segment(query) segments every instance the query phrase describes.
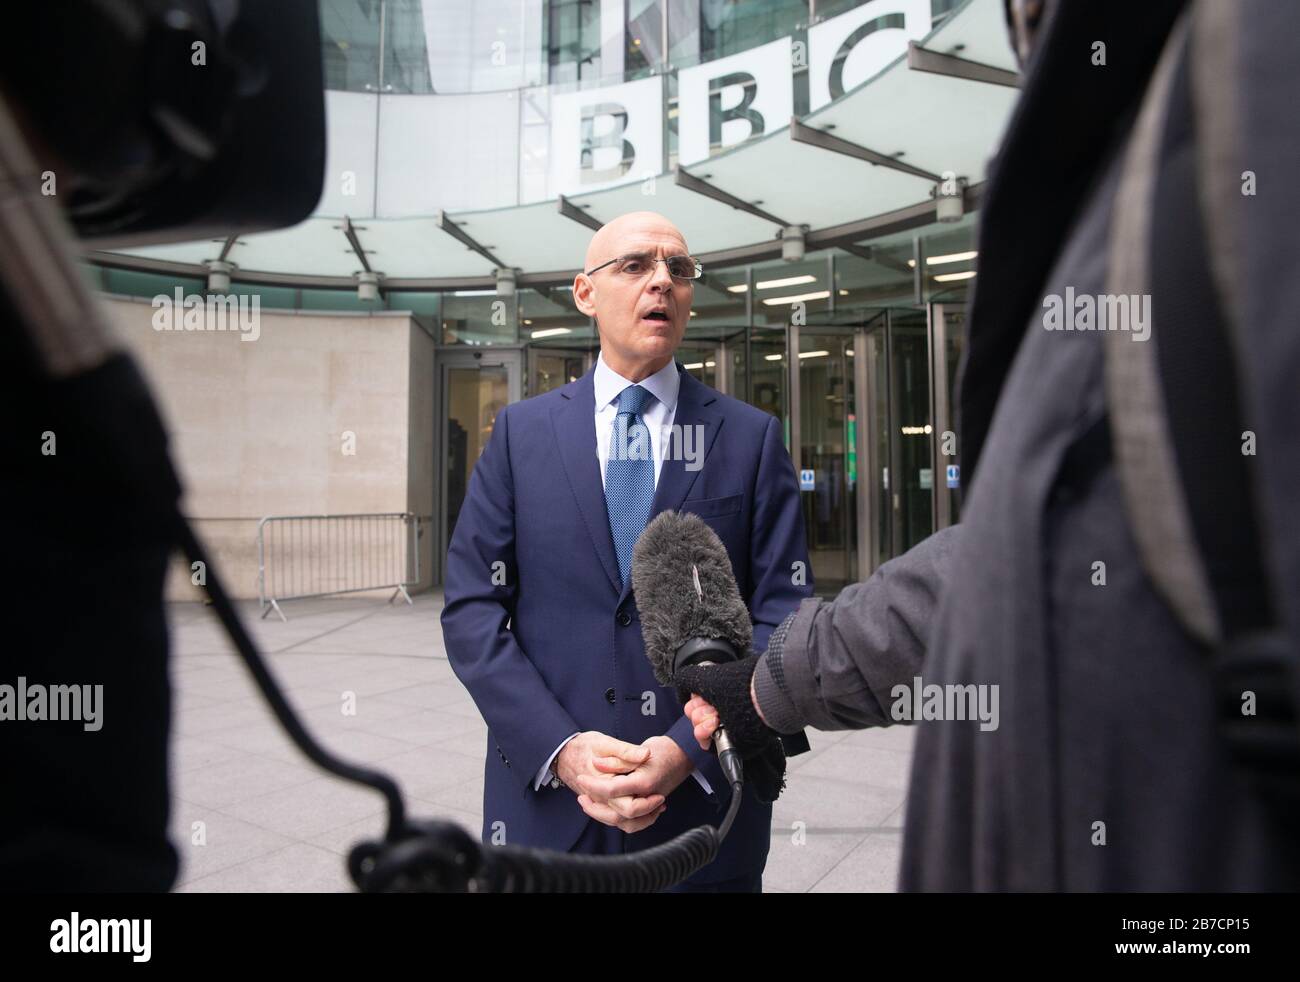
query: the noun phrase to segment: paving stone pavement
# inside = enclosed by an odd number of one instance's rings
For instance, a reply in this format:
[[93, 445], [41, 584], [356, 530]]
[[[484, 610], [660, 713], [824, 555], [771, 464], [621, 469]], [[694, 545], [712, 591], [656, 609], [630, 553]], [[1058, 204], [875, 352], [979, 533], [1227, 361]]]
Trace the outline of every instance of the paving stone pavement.
[[[386, 811], [378, 793], [340, 781], [315, 767], [284, 735], [209, 608], [194, 603], [168, 606], [173, 651], [172, 836], [183, 863], [176, 889], [185, 892], [285, 892], [350, 890], [344, 859], [354, 842], [381, 834]], [[447, 662], [440, 629], [441, 593], [417, 594], [412, 606], [364, 596], [296, 601], [284, 605], [288, 621], [259, 620], [256, 603], [240, 604], [241, 613], [288, 697], [314, 734], [331, 750], [397, 777], [413, 815], [453, 819], [477, 834], [480, 825], [486, 726]], [[771, 851], [763, 879], [767, 892], [850, 892], [895, 890], [906, 780], [912, 753], [912, 728], [896, 727], [884, 730], [809, 734], [813, 751], [791, 760], [787, 789], [774, 807]]]

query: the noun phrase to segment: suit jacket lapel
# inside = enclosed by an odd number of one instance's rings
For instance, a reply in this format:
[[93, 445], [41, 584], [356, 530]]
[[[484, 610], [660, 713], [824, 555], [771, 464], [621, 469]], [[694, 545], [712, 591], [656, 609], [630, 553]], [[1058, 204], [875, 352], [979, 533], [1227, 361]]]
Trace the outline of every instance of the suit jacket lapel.
[[622, 586], [611, 532], [597, 453], [594, 417], [595, 413], [593, 370], [561, 389], [562, 400], [552, 409], [551, 418], [561, 461], [596, 553], [614, 590], [619, 593]]

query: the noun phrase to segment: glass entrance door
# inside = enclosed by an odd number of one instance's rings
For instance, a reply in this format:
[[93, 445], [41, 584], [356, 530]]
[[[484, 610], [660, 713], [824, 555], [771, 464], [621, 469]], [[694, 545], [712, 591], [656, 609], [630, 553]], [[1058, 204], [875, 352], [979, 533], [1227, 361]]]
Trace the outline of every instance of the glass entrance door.
[[865, 316], [854, 347], [855, 390], [857, 395], [859, 479], [859, 554], [862, 559], [858, 578], [865, 578], [881, 564], [891, 558], [892, 518], [888, 480], [891, 454], [888, 341], [889, 313], [883, 310]]
[[447, 547], [466, 496], [473, 469], [487, 444], [499, 412], [508, 404], [521, 398], [521, 352], [516, 349], [493, 349], [474, 351], [459, 348], [439, 350], [440, 413], [437, 430], [440, 439], [438, 484], [441, 506], [434, 510], [439, 519], [438, 555], [440, 579], [445, 576]]
[[955, 397], [957, 374], [964, 351], [966, 304], [949, 302], [930, 304], [933, 407], [935, 435], [933, 440], [935, 485], [935, 528], [940, 529], [959, 522], [962, 496], [960, 467], [958, 463], [955, 428]]
[[934, 482], [932, 443], [934, 436], [931, 414], [930, 353], [928, 325], [926, 311], [900, 308], [891, 311], [889, 337], [890, 392], [891, 398], [892, 448], [888, 479], [892, 522], [892, 555], [900, 555], [934, 532], [933, 504]]
[[595, 353], [583, 349], [550, 347], [534, 344], [528, 347], [528, 396], [538, 395], [561, 387], [583, 376], [595, 359]]
[[688, 337], [683, 340], [676, 352], [675, 357], [689, 373], [709, 387], [721, 390], [720, 380], [721, 372], [719, 368], [720, 355], [718, 343], [707, 339], [693, 339]]
[[951, 429], [951, 397], [960, 353], [959, 306], [931, 308], [859, 308], [826, 315], [826, 322], [791, 330], [791, 343], [797, 338], [798, 366], [790, 375], [792, 427], [798, 434], [792, 456], [800, 473], [806, 531], [818, 593], [833, 593], [846, 583], [865, 578], [883, 562], [906, 551], [936, 530], [957, 520], [960, 506], [959, 472], [949, 472], [955, 439], [944, 441], [944, 430]]
[[797, 375], [799, 444], [797, 456], [806, 533], [816, 588], [819, 593], [834, 593], [858, 578], [858, 423], [854, 364], [856, 335], [851, 328], [808, 327], [799, 330]]

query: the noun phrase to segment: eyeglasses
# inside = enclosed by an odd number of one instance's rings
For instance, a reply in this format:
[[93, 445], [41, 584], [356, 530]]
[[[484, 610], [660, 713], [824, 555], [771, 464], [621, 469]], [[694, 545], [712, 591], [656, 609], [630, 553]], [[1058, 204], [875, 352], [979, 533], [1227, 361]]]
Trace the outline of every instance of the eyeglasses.
[[703, 266], [692, 257], [681, 255], [658, 259], [647, 253], [639, 253], [618, 257], [585, 272], [589, 276], [600, 270], [613, 265], [615, 274], [625, 276], [632, 279], [639, 279], [650, 274], [658, 262], [666, 263], [669, 274], [676, 280], [695, 280], [703, 274]]

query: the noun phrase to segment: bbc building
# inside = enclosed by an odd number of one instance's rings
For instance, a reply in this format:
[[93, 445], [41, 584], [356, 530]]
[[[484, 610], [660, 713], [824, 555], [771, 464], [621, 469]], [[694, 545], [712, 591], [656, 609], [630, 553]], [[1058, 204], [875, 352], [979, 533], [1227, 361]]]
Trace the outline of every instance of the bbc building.
[[[701, 381], [778, 417], [798, 476], [817, 592], [830, 595], [960, 516], [962, 489], [955, 453], [953, 393], [976, 257], [974, 228], [988, 164], [1019, 93], [1000, 0], [378, 0], [320, 0], [328, 139], [321, 199], [312, 217], [287, 231], [84, 254], [85, 269], [156, 388], [188, 486], [186, 506], [242, 597], [265, 591], [265, 518], [401, 515], [412, 531], [406, 586], [437, 588], [469, 476], [502, 407], [567, 383], [591, 369], [599, 349], [595, 323], [574, 308], [570, 288], [594, 229], [627, 211], [655, 210], [677, 224], [704, 270], [678, 361]], [[241, 318], [238, 335], [208, 323], [214, 294]], [[195, 596], [190, 577], [178, 570], [168, 589], [175, 599]]]

